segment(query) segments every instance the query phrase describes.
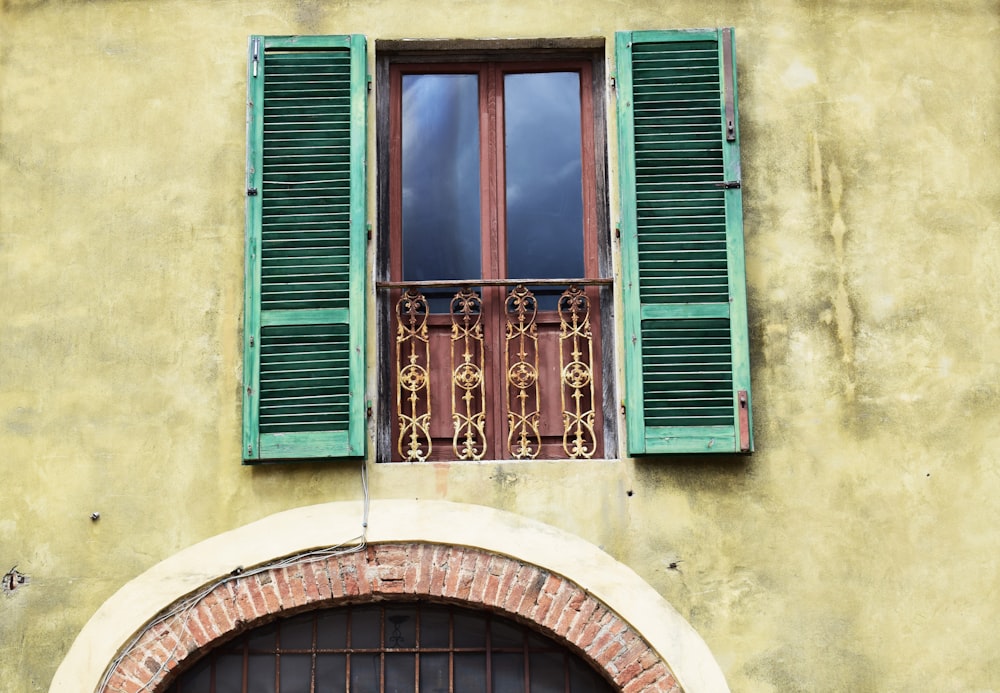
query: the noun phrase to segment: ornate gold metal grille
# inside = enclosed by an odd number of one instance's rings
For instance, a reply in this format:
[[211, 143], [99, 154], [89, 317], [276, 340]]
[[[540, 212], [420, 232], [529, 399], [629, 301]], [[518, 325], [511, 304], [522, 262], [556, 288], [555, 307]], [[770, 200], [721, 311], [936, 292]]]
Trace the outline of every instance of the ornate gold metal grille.
[[[523, 460], [558, 454], [572, 459], [593, 458], [598, 448], [599, 406], [595, 393], [594, 334], [591, 319], [591, 302], [584, 285], [606, 284], [608, 280], [536, 280], [540, 285], [565, 287], [554, 310], [540, 310], [537, 298], [525, 282], [495, 281], [420, 282], [419, 286], [385, 283], [380, 288], [403, 290], [396, 304], [396, 452], [403, 461], [424, 461], [431, 458], [435, 435], [440, 458], [450, 436], [453, 459], [479, 461], [490, 455]], [[433, 315], [421, 288], [448, 288], [457, 288], [447, 314]], [[506, 295], [484, 300], [493, 289], [480, 288], [497, 285], [509, 288]], [[490, 305], [502, 310], [503, 316], [489, 316]], [[448, 426], [435, 417], [450, 416], [452, 426]], [[502, 411], [491, 410], [486, 398], [493, 400]], [[432, 412], [432, 393], [439, 407]]]
[[578, 286], [572, 285], [560, 296], [558, 307], [560, 322], [559, 342], [563, 431], [563, 448], [569, 458], [591, 458], [596, 450], [593, 362], [593, 341], [589, 316], [590, 310], [590, 301], [584, 290]]
[[452, 380], [451, 394], [452, 416], [454, 426], [453, 451], [459, 460], [480, 460], [485, 456], [487, 449], [485, 426], [486, 411], [484, 366], [484, 338], [481, 320], [482, 304], [480, 296], [472, 289], [467, 287], [458, 292], [451, 301], [451, 348], [450, 352]]
[[430, 430], [431, 415], [430, 388], [430, 356], [427, 323], [428, 305], [424, 295], [412, 288], [405, 291], [397, 303], [397, 412], [399, 420], [398, 451], [404, 461], [425, 461], [430, 454], [432, 449]]
[[514, 459], [529, 459], [537, 457], [541, 448], [541, 437], [539, 431], [540, 412], [538, 367], [537, 302], [532, 292], [522, 285], [518, 285], [510, 293], [505, 301], [506, 325], [505, 356], [508, 432], [508, 451]]

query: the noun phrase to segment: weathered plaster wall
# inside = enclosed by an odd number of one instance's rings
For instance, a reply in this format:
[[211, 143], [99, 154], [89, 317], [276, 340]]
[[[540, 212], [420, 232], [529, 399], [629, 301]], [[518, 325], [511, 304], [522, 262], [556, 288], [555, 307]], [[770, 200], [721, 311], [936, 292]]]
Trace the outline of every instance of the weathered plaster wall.
[[0, 10], [0, 408], [0, 571], [14, 564], [31, 582], [0, 596], [0, 689], [43, 692], [82, 625], [117, 588], [154, 564], [205, 538], [291, 507], [360, 497], [359, 464], [250, 468], [239, 466], [240, 329], [243, 225], [245, 48], [250, 33], [365, 33], [371, 38], [609, 36], [618, 28], [737, 27], [757, 454], [749, 458], [373, 467], [370, 487], [375, 498], [438, 499], [487, 505], [548, 523], [602, 547], [641, 575], [693, 624], [718, 659], [734, 691], [1000, 690], [1000, 472], [998, 419], [1000, 360], [1000, 7], [995, 0], [845, 2], [595, 2], [408, 0], [317, 2], [76, 2], [4, 0]]

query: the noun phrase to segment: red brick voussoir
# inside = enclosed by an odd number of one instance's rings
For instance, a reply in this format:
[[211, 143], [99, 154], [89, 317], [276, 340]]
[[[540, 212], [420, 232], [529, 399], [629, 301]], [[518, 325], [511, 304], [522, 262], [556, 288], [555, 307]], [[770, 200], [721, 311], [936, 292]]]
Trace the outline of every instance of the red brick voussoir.
[[683, 693], [669, 668], [648, 643], [612, 610], [570, 580], [512, 558], [466, 547], [412, 543], [371, 545], [361, 552], [332, 557], [310, 558], [233, 577], [188, 610], [150, 628], [117, 661], [101, 693], [126, 693], [161, 690], [205, 651], [261, 623], [305, 610], [392, 599], [424, 599], [483, 609], [487, 609], [528, 624], [577, 652], [619, 689], [627, 693]]

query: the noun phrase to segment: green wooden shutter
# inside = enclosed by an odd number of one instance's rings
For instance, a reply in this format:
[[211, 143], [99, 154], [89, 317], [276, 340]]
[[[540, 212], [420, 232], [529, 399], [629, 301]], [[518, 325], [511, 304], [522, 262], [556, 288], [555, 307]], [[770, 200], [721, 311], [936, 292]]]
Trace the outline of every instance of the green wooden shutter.
[[358, 36], [254, 37], [250, 38], [245, 335], [244, 346], [243, 461], [361, 456], [365, 454], [365, 273], [366, 220], [365, 201], [366, 94], [367, 90], [365, 38]]
[[619, 32], [616, 37], [620, 185], [622, 200], [621, 234], [625, 343], [627, 436], [629, 454], [751, 451], [750, 386], [735, 65], [731, 28], [715, 30]]

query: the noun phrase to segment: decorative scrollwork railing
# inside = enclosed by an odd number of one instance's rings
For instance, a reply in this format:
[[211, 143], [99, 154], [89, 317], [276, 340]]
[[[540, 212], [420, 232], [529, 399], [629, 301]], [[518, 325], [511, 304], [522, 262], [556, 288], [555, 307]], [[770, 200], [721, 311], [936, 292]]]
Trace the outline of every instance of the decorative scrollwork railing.
[[507, 443], [508, 453], [515, 459], [529, 459], [537, 457], [541, 449], [538, 350], [538, 332], [536, 320], [538, 308], [534, 294], [523, 285], [518, 285], [511, 290], [505, 300], [506, 326], [504, 355], [506, 379], [506, 399], [508, 428]]
[[451, 399], [454, 430], [453, 441], [453, 451], [459, 460], [480, 460], [485, 456], [487, 449], [485, 426], [486, 411], [484, 365], [484, 335], [481, 321], [482, 303], [480, 296], [471, 288], [467, 287], [460, 290], [451, 301], [451, 344], [450, 355], [452, 379]]
[[[402, 461], [426, 461], [433, 452], [432, 435], [446, 446], [445, 429], [453, 447], [449, 456], [438, 450], [434, 459], [451, 456], [459, 460], [481, 460], [490, 455], [518, 459], [559, 456], [575, 459], [593, 458], [599, 445], [597, 430], [599, 399], [595, 396], [594, 319], [586, 285], [607, 284], [609, 280], [536, 280], [504, 281], [473, 280], [443, 282], [380, 283], [379, 289], [401, 289], [395, 307], [396, 453]], [[439, 291], [457, 289], [450, 300], [447, 314], [434, 312], [424, 292]], [[563, 288], [555, 305], [542, 310], [533, 290], [542, 287]], [[443, 378], [447, 378], [451, 412], [443, 413], [441, 402], [432, 403], [432, 398], [449, 402]], [[491, 357], [492, 367], [486, 360], [491, 348], [503, 352]], [[449, 426], [433, 416], [450, 416]], [[490, 411], [489, 399], [504, 411]], [[445, 338], [451, 347], [445, 361]], [[490, 310], [501, 311], [502, 315], [489, 315]], [[547, 347], [540, 347], [540, 339], [546, 340]]]
[[560, 297], [558, 304], [560, 323], [560, 362], [563, 427], [563, 448], [569, 458], [592, 458], [596, 448], [593, 363], [593, 342], [590, 321], [590, 300], [582, 288], [572, 284]]
[[397, 371], [397, 414], [399, 421], [397, 447], [402, 459], [409, 461], [425, 461], [432, 451], [430, 430], [431, 412], [428, 327], [427, 329], [428, 305], [424, 295], [412, 288], [401, 295], [396, 307], [397, 323], [396, 335]]

